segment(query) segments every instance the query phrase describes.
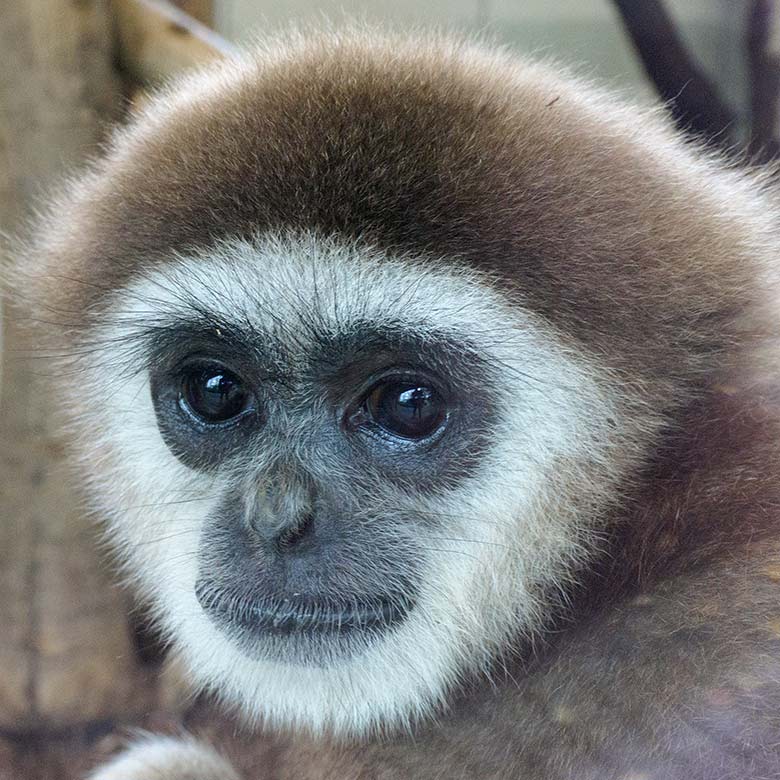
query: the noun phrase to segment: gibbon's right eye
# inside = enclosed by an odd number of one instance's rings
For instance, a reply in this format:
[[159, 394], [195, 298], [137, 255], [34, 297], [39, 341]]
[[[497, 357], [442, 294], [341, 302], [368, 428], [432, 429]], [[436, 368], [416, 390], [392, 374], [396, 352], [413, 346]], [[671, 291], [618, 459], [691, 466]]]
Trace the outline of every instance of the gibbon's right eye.
[[366, 399], [365, 403], [368, 414], [374, 425], [394, 437], [411, 440], [422, 440], [433, 434], [447, 419], [447, 407], [441, 395], [433, 388], [421, 382], [407, 381], [386, 381], [375, 386]]
[[186, 368], [182, 375], [179, 393], [179, 405], [186, 413], [207, 425], [222, 425], [233, 422], [244, 416], [255, 408], [255, 398], [252, 392], [238, 375], [218, 364], [196, 364]]

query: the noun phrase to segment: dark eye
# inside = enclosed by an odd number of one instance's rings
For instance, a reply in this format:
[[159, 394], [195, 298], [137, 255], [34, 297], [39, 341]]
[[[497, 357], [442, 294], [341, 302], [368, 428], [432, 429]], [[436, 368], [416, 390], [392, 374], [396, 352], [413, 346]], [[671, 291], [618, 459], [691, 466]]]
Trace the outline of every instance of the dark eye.
[[373, 423], [390, 434], [408, 439], [421, 439], [429, 436], [440, 427], [446, 416], [446, 406], [444, 401], [433, 387], [411, 382], [392, 381], [379, 384], [371, 391], [366, 400], [366, 410]]
[[208, 424], [223, 423], [238, 417], [252, 407], [253, 395], [238, 376], [225, 368], [217, 365], [206, 365], [189, 367], [182, 376], [179, 403], [186, 411]]

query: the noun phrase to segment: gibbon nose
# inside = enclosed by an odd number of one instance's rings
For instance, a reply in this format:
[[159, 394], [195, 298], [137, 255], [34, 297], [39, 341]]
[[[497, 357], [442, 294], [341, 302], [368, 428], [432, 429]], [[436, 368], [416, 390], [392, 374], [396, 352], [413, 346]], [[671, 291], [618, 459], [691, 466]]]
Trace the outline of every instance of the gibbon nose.
[[281, 552], [292, 551], [296, 549], [300, 550], [304, 547], [310, 546], [313, 541], [314, 533], [314, 516], [312, 512], [308, 512], [298, 517], [296, 522], [280, 529], [273, 542], [276, 549]]
[[278, 552], [291, 552], [311, 546], [315, 530], [314, 501], [314, 492], [312, 486], [301, 480], [277, 479], [258, 487], [253, 500], [249, 502], [247, 521], [254, 535], [268, 547]]

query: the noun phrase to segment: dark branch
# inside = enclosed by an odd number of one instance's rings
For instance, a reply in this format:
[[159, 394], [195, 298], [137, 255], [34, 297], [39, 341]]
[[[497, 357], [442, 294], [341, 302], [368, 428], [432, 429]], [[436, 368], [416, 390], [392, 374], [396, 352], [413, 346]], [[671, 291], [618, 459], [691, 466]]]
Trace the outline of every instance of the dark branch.
[[661, 0], [613, 0], [647, 73], [662, 98], [669, 103], [673, 117], [678, 127], [702, 137], [710, 145], [731, 151], [735, 148], [736, 116], [720, 97], [717, 91], [701, 71], [687, 51]]
[[749, 76], [751, 121], [751, 126], [748, 152], [756, 162], [766, 162], [780, 158], [780, 57], [777, 52], [770, 51], [770, 33], [773, 22], [778, 23], [772, 16], [778, 11], [773, 0], [753, 0], [748, 15], [746, 43]]

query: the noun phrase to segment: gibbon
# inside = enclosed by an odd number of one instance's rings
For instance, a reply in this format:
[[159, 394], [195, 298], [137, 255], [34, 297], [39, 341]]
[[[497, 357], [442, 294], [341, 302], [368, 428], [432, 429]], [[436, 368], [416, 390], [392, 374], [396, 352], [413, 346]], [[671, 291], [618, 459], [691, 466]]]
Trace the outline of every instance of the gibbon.
[[[72, 426], [80, 479], [128, 575], [151, 601], [158, 624], [197, 685], [241, 710], [250, 724], [286, 735], [270, 779], [516, 778], [523, 780], [755, 780], [780, 777], [780, 409], [776, 402], [778, 209], [768, 177], [732, 166], [676, 132], [661, 108], [640, 108], [554, 67], [446, 36], [386, 34], [363, 30], [291, 35], [175, 82], [116, 133], [105, 153], [56, 197], [13, 267], [14, 286], [46, 323], [40, 336], [63, 356], [55, 386]], [[95, 772], [95, 780], [225, 780], [238, 776], [216, 751], [189, 738], [149, 737]]]

